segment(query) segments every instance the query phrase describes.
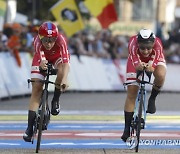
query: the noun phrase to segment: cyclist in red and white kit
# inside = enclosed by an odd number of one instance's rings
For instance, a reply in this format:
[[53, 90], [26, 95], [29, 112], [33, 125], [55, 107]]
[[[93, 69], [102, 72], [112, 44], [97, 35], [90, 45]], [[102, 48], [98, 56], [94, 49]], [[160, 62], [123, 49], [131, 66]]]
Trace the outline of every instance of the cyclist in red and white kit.
[[[60, 111], [60, 104], [59, 100], [61, 93], [65, 91], [66, 90], [68, 86], [67, 82], [67, 78], [69, 71], [70, 56], [68, 51], [67, 46], [65, 39], [62, 34], [58, 33], [58, 28], [51, 22], [44, 22], [40, 27], [38, 33], [38, 34], [34, 39], [34, 44], [35, 54], [33, 58], [31, 70], [31, 79], [35, 81], [41, 79], [43, 80], [45, 78], [44, 74], [40, 72], [40, 69], [45, 70], [47, 70], [47, 65], [48, 63], [52, 63], [54, 67], [58, 69], [56, 80], [55, 82], [62, 86], [55, 86], [54, 95], [51, 104], [51, 114], [54, 115], [58, 115]], [[36, 114], [37, 108], [38, 110], [41, 94], [42, 94], [43, 84], [39, 82], [33, 82], [32, 85], [32, 92], [29, 105], [28, 118], [28, 126], [23, 136], [23, 139], [27, 142], [31, 142], [31, 140], [33, 132], [33, 125], [35, 120]]]
[[[160, 39], [156, 37], [152, 31], [148, 29], [141, 29], [138, 34], [130, 38], [128, 46], [129, 54], [127, 62], [126, 82], [128, 83], [129, 82], [136, 81], [136, 71], [138, 70], [142, 70], [144, 69], [148, 71], [153, 72], [154, 78], [154, 85], [152, 88], [151, 94], [148, 101], [147, 113], [154, 114], [156, 111], [155, 101], [156, 97], [159, 93], [161, 88], [163, 85], [165, 80], [166, 70], [166, 64], [163, 51], [163, 47]], [[137, 95], [139, 87], [138, 84], [129, 84], [127, 90], [127, 95], [124, 108], [125, 125], [123, 134], [120, 138], [125, 142], [130, 135], [130, 128], [131, 122], [134, 112], [135, 102]]]

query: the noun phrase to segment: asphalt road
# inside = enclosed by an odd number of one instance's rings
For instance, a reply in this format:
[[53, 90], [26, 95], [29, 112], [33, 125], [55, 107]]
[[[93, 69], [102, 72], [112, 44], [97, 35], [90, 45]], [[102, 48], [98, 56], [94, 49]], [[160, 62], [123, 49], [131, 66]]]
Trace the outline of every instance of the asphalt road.
[[[106, 114], [109, 111], [114, 111], [112, 112], [123, 114], [124, 102], [126, 97], [126, 93], [120, 92], [113, 93], [109, 92], [89, 93], [76, 93], [66, 92], [61, 97], [61, 107], [62, 111], [72, 112], [77, 111], [81, 112], [86, 111], [92, 112], [92, 114], [96, 114], [95, 110], [96, 111], [101, 111]], [[167, 114], [172, 115], [180, 115], [179, 94], [177, 93], [161, 93], [157, 99], [157, 111], [156, 115], [160, 114], [167, 115]], [[109, 154], [130, 153], [134, 153], [134, 150], [122, 149], [85, 149], [43, 149], [39, 152], [45, 154], [53, 153], [82, 154]], [[29, 96], [24, 97], [20, 97], [11, 99], [0, 100], [0, 112], [6, 111], [8, 114], [15, 110], [22, 111], [27, 111], [28, 108]], [[173, 153], [179, 153], [179, 148], [175, 149], [159, 149], [153, 148], [155, 149], [140, 149], [138, 153], [158, 153], [156, 154], [162, 153], [166, 154]], [[12, 153], [16, 154], [31, 153], [35, 153], [34, 148], [30, 149], [0, 149], [0, 153], [8, 154]], [[52, 93], [48, 99], [51, 100], [52, 97]], [[21, 135], [24, 131], [24, 128], [23, 131], [21, 129]], [[148, 96], [149, 98], [149, 93]]]
[[[126, 92], [114, 92], [116, 93], [109, 92], [89, 93], [76, 93], [68, 92], [61, 95], [61, 109], [65, 111], [115, 111], [120, 112], [122, 113], [126, 96]], [[157, 115], [159, 110], [159, 112], [166, 112], [177, 113], [180, 111], [180, 107], [179, 103], [180, 95], [179, 93], [161, 93], [157, 98], [156, 104], [157, 108]], [[0, 101], [0, 111], [5, 110], [27, 110], [30, 97], [26, 96], [27, 97], [20, 97], [11, 99], [1, 100]], [[50, 94], [49, 98], [49, 102], [50, 102], [52, 98], [52, 94]], [[147, 97], [148, 99], [149, 95], [148, 93]]]

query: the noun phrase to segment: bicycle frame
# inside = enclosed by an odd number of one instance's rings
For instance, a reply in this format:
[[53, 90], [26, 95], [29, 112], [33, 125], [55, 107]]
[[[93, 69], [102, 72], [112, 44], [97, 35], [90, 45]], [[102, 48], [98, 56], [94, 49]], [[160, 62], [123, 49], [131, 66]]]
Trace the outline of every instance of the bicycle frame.
[[[137, 80], [139, 76], [142, 76], [142, 79], [134, 82], [134, 81], [130, 83], [125, 83], [125, 85], [131, 84], [136, 82], [139, 83], [139, 87], [138, 93], [136, 99], [134, 113], [133, 118], [131, 123], [131, 127], [130, 136], [127, 140], [127, 145], [131, 148], [129, 149], [134, 149], [135, 147], [135, 151], [138, 152], [139, 145], [140, 139], [140, 131], [145, 128], [146, 116], [146, 96], [147, 94], [145, 86], [146, 84], [150, 84], [152, 85], [154, 84], [150, 83], [152, 73], [148, 72], [147, 72], [144, 70], [140, 72], [137, 72]], [[145, 73], [148, 76], [149, 80], [150, 81], [145, 81]]]

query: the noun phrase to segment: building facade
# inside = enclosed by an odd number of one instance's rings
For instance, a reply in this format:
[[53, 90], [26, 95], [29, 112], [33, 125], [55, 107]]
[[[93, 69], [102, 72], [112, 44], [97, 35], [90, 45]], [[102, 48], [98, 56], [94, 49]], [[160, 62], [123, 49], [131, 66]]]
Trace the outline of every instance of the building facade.
[[180, 0], [114, 0], [114, 3], [119, 17], [119, 21], [111, 25], [110, 28], [113, 32], [115, 34], [131, 35], [134, 34], [142, 28], [148, 28], [152, 29], [156, 31], [158, 27], [163, 25], [164, 30], [167, 31], [173, 28], [174, 24], [176, 21], [175, 13], [175, 9], [180, 6]]

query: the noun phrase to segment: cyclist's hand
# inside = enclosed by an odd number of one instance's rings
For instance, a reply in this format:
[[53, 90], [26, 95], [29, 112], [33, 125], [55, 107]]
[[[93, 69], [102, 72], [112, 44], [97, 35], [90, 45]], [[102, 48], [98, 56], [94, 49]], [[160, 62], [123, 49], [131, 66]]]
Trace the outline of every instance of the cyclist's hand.
[[154, 72], [154, 69], [151, 64], [147, 64], [146, 67], [146, 71], [150, 72]]
[[42, 60], [40, 64], [41, 69], [46, 70], [48, 69], [48, 64], [47, 66], [48, 62], [47, 60]]
[[60, 88], [61, 92], [65, 92], [69, 86], [66, 84], [61, 84], [61, 90]]
[[140, 62], [138, 66], [137, 65], [136, 70], [143, 71], [144, 69], [144, 67], [145, 69], [147, 64], [144, 62]]

